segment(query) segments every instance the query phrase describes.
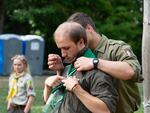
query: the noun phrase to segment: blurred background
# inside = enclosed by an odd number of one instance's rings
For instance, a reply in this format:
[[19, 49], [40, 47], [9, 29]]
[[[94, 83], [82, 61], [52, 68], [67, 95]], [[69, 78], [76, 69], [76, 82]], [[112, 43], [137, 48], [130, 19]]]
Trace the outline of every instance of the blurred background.
[[58, 25], [65, 21], [70, 15], [76, 12], [82, 12], [86, 13], [93, 18], [94, 21], [99, 32], [106, 35], [109, 38], [115, 39], [122, 40], [131, 45], [134, 52], [137, 56], [141, 63], [141, 58], [142, 26], [143, 0], [93, 0], [95, 1], [89, 0], [81, 0], [77, 1], [71, 0], [19, 0], [0, 0], [0, 34], [11, 33], [19, 35], [26, 35], [28, 34], [41, 36], [45, 41], [44, 50], [44, 56], [43, 67], [45, 70], [48, 69], [47, 62], [47, 57], [49, 53], [56, 53], [60, 54], [60, 52], [57, 48], [53, 40], [53, 33]]
[[[27, 55], [31, 63], [30, 66], [34, 71], [36, 75], [40, 74], [42, 77], [38, 76], [34, 76], [35, 83], [37, 96], [32, 109], [33, 113], [41, 113], [42, 108], [43, 104], [42, 95], [43, 93], [44, 81], [47, 76], [48, 72], [47, 58], [49, 53], [56, 53], [60, 54], [60, 52], [57, 48], [53, 40], [53, 33], [58, 25], [65, 21], [72, 14], [76, 12], [82, 12], [86, 13], [91, 16], [95, 23], [97, 28], [98, 32], [104, 34], [109, 38], [120, 40], [122, 40], [131, 45], [134, 52], [137, 56], [141, 64], [141, 47], [142, 43], [143, 9], [143, 0], [0, 0], [0, 35], [2, 36], [0, 39], [0, 52], [1, 57], [0, 60], [2, 64], [0, 64], [0, 71], [2, 74], [4, 70], [7, 74], [8, 71], [3, 69], [10, 68], [8, 64], [10, 64], [9, 60], [11, 56], [9, 53], [17, 54], [15, 52], [20, 52]], [[6, 97], [8, 89], [8, 76], [5, 77], [1, 76], [0, 79], [0, 113], [6, 113]], [[135, 113], [143, 113], [143, 109], [142, 107]], [[141, 97], [142, 95], [142, 86], [140, 85]], [[12, 37], [7, 35], [8, 34], [16, 34]], [[4, 34], [7, 36], [4, 39]], [[20, 42], [20, 46], [16, 46], [19, 44]], [[15, 48], [15, 51], [11, 50]]]

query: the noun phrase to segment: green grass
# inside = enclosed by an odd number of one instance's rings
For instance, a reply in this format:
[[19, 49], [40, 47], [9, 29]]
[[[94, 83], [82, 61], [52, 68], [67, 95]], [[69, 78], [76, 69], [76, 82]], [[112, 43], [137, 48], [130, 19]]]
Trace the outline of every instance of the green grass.
[[[33, 105], [31, 110], [32, 112], [33, 113], [41, 113], [42, 111], [42, 106], [44, 105], [42, 97], [43, 92], [43, 88], [36, 88], [36, 94], [37, 92], [36, 98]], [[3, 87], [5, 88], [0, 88], [0, 113], [7, 113], [7, 109], [6, 111], [7, 105], [6, 99], [7, 91], [7, 87]]]
[[144, 107], [140, 107], [140, 109], [134, 113], [144, 113], [143, 108]]
[[[42, 108], [44, 104], [43, 101], [42, 94], [43, 96], [43, 86], [44, 80], [43, 80], [39, 78], [38, 77], [39, 81], [35, 84], [37, 84], [35, 88], [36, 90], [36, 98], [33, 105], [31, 110], [32, 112], [33, 113], [40, 113], [42, 112]], [[7, 113], [7, 109], [6, 111], [7, 105], [6, 99], [8, 88], [7, 82], [2, 83], [0, 79], [0, 113]], [[141, 96], [143, 99], [143, 91], [142, 84], [139, 85]], [[134, 113], [144, 113], [142, 105], [141, 105], [140, 109]]]
[[[141, 96], [141, 99], [143, 103], [143, 84], [139, 83], [141, 84], [138, 84]], [[134, 112], [137, 113], [144, 113], [144, 110], [142, 104], [141, 105], [138, 111]]]
[[[42, 96], [43, 96], [43, 89], [45, 78], [46, 77], [34, 77], [35, 85], [36, 97], [31, 110], [32, 112], [33, 113], [40, 113], [42, 112], [42, 108], [44, 104]], [[0, 77], [0, 113], [7, 113], [7, 103], [6, 99], [8, 90], [8, 77]]]

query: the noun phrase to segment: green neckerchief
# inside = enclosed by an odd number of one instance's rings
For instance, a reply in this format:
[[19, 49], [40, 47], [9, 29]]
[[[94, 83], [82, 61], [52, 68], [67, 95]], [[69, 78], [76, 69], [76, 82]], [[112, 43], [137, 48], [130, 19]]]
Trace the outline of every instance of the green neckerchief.
[[[53, 89], [51, 94], [46, 104], [43, 109], [43, 113], [57, 113], [59, 108], [59, 107], [63, 101], [66, 94], [66, 91], [63, 85], [64, 84], [60, 84], [60, 85], [56, 87]], [[80, 51], [76, 59], [79, 57], [83, 56], [86, 57], [92, 58], [96, 58], [94, 54], [91, 50], [92, 49], [89, 49], [85, 47], [86, 48], [82, 48], [84, 49]], [[74, 64], [71, 64], [66, 67], [68, 67], [67, 76], [68, 77], [74, 76], [73, 75], [76, 70], [74, 66], [72, 65]]]
[[[92, 49], [90, 49], [86, 47], [82, 49], [78, 54], [76, 59], [82, 56], [90, 58], [96, 58], [94, 54], [91, 50]], [[74, 64], [71, 64], [66, 67], [68, 67], [67, 76], [68, 77], [73, 75], [76, 70], [73, 65]], [[58, 89], [65, 86], [62, 85], [64, 84], [61, 84], [59, 85], [52, 90], [52, 94], [54, 92]]]

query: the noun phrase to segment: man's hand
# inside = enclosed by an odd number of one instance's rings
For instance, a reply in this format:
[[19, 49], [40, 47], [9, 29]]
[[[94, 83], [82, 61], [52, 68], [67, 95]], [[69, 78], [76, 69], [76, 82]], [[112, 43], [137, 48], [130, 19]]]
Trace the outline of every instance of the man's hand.
[[53, 69], [51, 70], [58, 72], [58, 70], [60, 74], [61, 72], [64, 68], [61, 57], [59, 55], [55, 54], [49, 54], [48, 57], [48, 65], [49, 69]]
[[45, 81], [45, 86], [51, 87], [52, 88], [58, 86], [61, 82], [62, 84], [62, 80], [64, 79], [64, 77], [57, 75], [53, 75], [55, 76], [48, 77]]
[[81, 57], [80, 57], [75, 61], [74, 66], [77, 70], [78, 71], [85, 71], [93, 69], [93, 58]]
[[43, 98], [45, 103], [46, 103], [48, 99], [50, 94], [51, 94], [52, 88], [53, 88], [57, 86], [62, 83], [63, 82], [61, 82], [63, 78], [64, 80], [64, 77], [57, 75], [52, 76], [48, 77], [45, 81], [45, 84], [43, 94]]
[[74, 75], [73, 77], [69, 77], [65, 79], [62, 80], [62, 83], [63, 81], [65, 88], [66, 86], [66, 90], [71, 91], [73, 90], [74, 86], [78, 84], [78, 80]]

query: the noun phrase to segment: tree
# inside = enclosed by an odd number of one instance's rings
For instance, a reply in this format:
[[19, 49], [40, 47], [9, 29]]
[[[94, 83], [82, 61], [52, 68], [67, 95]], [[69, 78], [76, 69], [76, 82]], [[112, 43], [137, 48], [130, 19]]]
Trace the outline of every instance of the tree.
[[97, 28], [97, 31], [109, 37], [109, 38], [122, 40], [130, 44], [133, 48], [133, 49], [139, 60], [141, 60], [141, 56], [142, 26], [142, 13], [140, 10], [141, 4], [142, 6], [141, 0], [94, 0], [94, 2], [91, 0], [35, 0], [5, 0], [6, 4], [5, 9], [5, 18], [4, 33], [14, 33], [23, 35], [26, 34], [35, 34], [44, 37], [46, 43], [45, 46], [45, 66], [47, 69], [47, 57], [49, 53], [59, 53], [58, 48], [57, 50], [53, 49], [56, 47], [52, 37], [53, 37], [53, 33], [58, 25], [65, 21], [70, 15], [76, 12], [84, 12], [91, 16], [93, 18]]
[[0, 0], [0, 35], [2, 33], [3, 29], [4, 16], [4, 0]]
[[150, 113], [150, 86], [149, 88], [150, 82], [150, 11], [149, 13], [150, 9], [150, 0], [144, 0], [144, 9], [143, 24], [143, 35], [142, 50], [142, 65], [143, 69], [144, 83], [144, 113]]

